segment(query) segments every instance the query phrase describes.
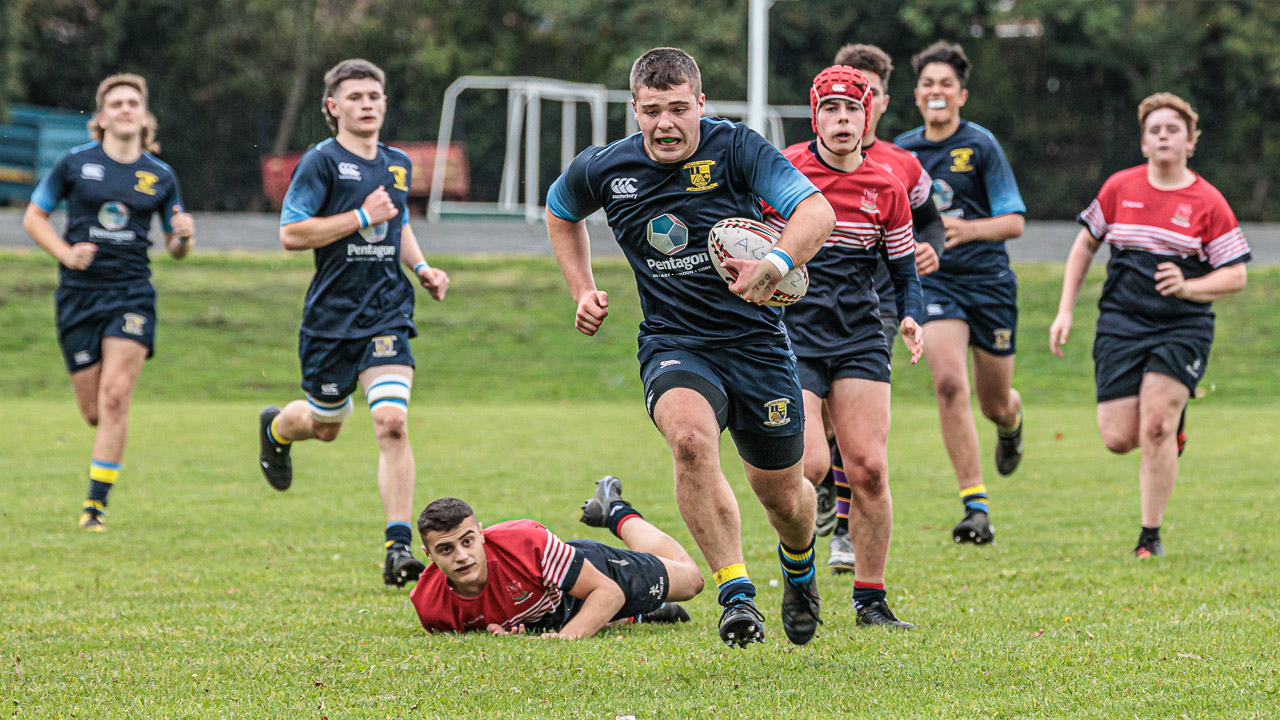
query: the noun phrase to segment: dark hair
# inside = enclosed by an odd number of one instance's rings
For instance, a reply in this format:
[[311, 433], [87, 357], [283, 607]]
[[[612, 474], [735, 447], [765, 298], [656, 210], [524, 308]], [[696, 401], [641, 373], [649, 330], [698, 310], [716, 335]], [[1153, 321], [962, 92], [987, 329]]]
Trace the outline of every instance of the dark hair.
[[702, 92], [700, 71], [693, 58], [681, 49], [670, 47], [661, 47], [649, 50], [635, 61], [630, 72], [630, 90], [634, 98], [639, 87], [647, 87], [659, 90], [667, 90], [677, 85], [688, 82], [695, 96]]
[[327, 100], [335, 96], [341, 83], [347, 80], [358, 79], [374, 79], [382, 85], [385, 93], [386, 84], [384, 71], [376, 65], [366, 60], [360, 59], [348, 59], [340, 62], [329, 70], [324, 76], [325, 90], [321, 110], [329, 127], [332, 132], [337, 133], [337, 120], [328, 109]]
[[962, 87], [967, 86], [971, 64], [960, 44], [939, 40], [912, 57], [911, 64], [917, 75], [930, 63], [945, 63], [953, 68]]
[[875, 73], [880, 77], [883, 87], [887, 91], [893, 66], [890, 56], [883, 50], [877, 46], [865, 44], [849, 44], [840, 48], [834, 59], [834, 64], [850, 66], [857, 70]]
[[417, 523], [419, 532], [425, 545], [427, 533], [433, 531], [439, 532], [451, 530], [455, 528], [468, 518], [474, 517], [474, 513], [471, 507], [463, 500], [452, 497], [444, 497], [432, 501], [420, 514]]

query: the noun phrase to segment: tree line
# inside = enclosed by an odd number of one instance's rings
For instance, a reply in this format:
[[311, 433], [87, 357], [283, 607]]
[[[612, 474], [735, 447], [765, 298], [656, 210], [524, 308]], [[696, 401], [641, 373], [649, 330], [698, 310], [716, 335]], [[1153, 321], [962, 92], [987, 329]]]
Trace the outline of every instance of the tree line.
[[[319, 111], [323, 71], [342, 57], [366, 57], [388, 70], [391, 109], [384, 138], [406, 141], [435, 139], [445, 87], [460, 75], [534, 75], [625, 88], [630, 62], [653, 45], [679, 45], [698, 58], [709, 99], [745, 100], [747, 0], [704, 0], [692, 3], [646, 0], [217, 0], [183, 4], [164, 0], [0, 0], [0, 111], [12, 101], [91, 111], [96, 82], [112, 72], [133, 71], [148, 77], [166, 160], [178, 170], [191, 208], [206, 210], [263, 209], [258, 157], [266, 152], [303, 149], [328, 134]], [[889, 137], [920, 124], [911, 96], [910, 56], [937, 38], [961, 42], [975, 64], [962, 116], [992, 129], [1008, 153], [1033, 219], [1066, 219], [1085, 207], [1107, 174], [1141, 162], [1135, 111], [1140, 98], [1160, 89], [1182, 94], [1199, 110], [1203, 135], [1191, 165], [1221, 189], [1243, 220], [1280, 220], [1280, 135], [1269, 122], [1280, 108], [1280, 3], [1261, 0], [802, 0], [776, 3], [770, 12], [770, 103], [806, 104], [809, 81], [846, 42], [876, 43], [896, 60], [882, 135]], [[506, 103], [497, 95], [468, 97], [455, 127], [455, 138], [467, 143], [476, 197], [495, 197], [502, 157]], [[557, 171], [558, 126], [543, 144], [548, 174]], [[788, 125], [788, 141], [804, 140], [807, 126]], [[622, 133], [619, 108], [609, 136]]]

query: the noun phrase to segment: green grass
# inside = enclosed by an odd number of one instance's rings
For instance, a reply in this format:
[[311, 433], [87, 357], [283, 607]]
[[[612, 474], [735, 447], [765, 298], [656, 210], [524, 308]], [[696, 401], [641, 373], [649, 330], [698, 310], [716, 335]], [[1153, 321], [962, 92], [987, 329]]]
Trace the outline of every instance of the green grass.
[[[52, 331], [53, 272], [47, 259], [3, 254], [0, 265], [0, 526], [0, 714], [21, 718], [262, 717], [667, 718], [708, 717], [1273, 717], [1280, 700], [1280, 556], [1271, 450], [1280, 443], [1273, 329], [1278, 273], [1256, 270], [1244, 295], [1218, 305], [1220, 332], [1206, 383], [1217, 388], [1191, 411], [1192, 441], [1164, 527], [1168, 558], [1140, 564], [1127, 555], [1137, 532], [1137, 456], [1111, 457], [1096, 436], [1088, 355], [1093, 300], [1082, 301], [1068, 360], [1057, 361], [1043, 347], [1060, 271], [1050, 266], [1020, 266], [1024, 334], [1016, 381], [1027, 399], [1027, 461], [1012, 479], [997, 479], [985, 458], [999, 542], [982, 548], [952, 546], [947, 531], [960, 510], [921, 368], [899, 368], [890, 451], [896, 522], [889, 577], [892, 605], [919, 630], [895, 635], [856, 629], [848, 602], [852, 580], [821, 575], [826, 623], [809, 647], [790, 648], [775, 618], [780, 595], [770, 530], [726, 444], [726, 471], [742, 504], [746, 554], [769, 617], [770, 643], [744, 652], [728, 651], [714, 637], [717, 609], [711, 591], [689, 603], [694, 622], [680, 629], [626, 628], [574, 644], [422, 633], [404, 594], [380, 586], [381, 528], [369, 415], [358, 411], [336, 444], [301, 444], [295, 452], [298, 480], [288, 494], [271, 491], [255, 469], [255, 417], [259, 406], [297, 396], [296, 323], [310, 268], [305, 259], [271, 256], [156, 263], [161, 303], [160, 355], [145, 369], [132, 415], [129, 452], [104, 535], [74, 531], [91, 434], [76, 415]], [[454, 273], [454, 288], [443, 306], [419, 300], [418, 378], [410, 425], [419, 471], [418, 504], [445, 493], [467, 497], [486, 523], [529, 515], [566, 537], [607, 535], [576, 523], [576, 506], [605, 471], [623, 476], [628, 495], [647, 517], [693, 548], [672, 501], [669, 455], [640, 404], [633, 338], [638, 315], [628, 269], [615, 261], [596, 270], [614, 300], [603, 338], [583, 339], [572, 330], [572, 308], [550, 259], [440, 259]]]

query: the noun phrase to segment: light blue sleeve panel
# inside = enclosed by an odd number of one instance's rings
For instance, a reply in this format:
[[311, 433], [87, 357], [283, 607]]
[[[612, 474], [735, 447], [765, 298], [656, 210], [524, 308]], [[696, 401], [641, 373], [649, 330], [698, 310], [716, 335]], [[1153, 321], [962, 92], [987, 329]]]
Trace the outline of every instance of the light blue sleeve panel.
[[60, 158], [52, 169], [42, 179], [31, 195], [31, 202], [46, 213], [51, 213], [66, 196], [66, 178], [71, 155], [67, 154]]
[[546, 202], [548, 211], [558, 218], [575, 223], [585, 219], [600, 208], [601, 204], [592, 192], [587, 173], [589, 162], [602, 149], [598, 146], [590, 146], [580, 153], [549, 189]]
[[763, 199], [783, 217], [788, 219], [802, 200], [819, 191], [805, 175], [795, 168], [788, 159], [762, 136], [743, 125], [738, 128], [740, 142], [735, 142], [735, 151], [740, 153], [740, 164], [746, 176], [747, 184], [757, 196]]
[[329, 176], [328, 165], [321, 153], [312, 148], [304, 154], [295, 170], [282, 205], [280, 225], [283, 226], [309, 219], [315, 216], [327, 195], [329, 184]]
[[1006, 214], [1026, 212], [1026, 206], [1021, 196], [1009, 163], [998, 141], [987, 130], [981, 130], [987, 141], [981, 171], [991, 207], [990, 212], [992, 217]]

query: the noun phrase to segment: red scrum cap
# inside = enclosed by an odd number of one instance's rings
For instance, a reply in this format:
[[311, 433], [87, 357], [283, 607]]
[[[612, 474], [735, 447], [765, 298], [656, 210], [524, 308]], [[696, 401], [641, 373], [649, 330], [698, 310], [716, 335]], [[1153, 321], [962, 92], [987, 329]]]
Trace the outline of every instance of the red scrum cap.
[[870, 94], [869, 81], [861, 72], [847, 65], [834, 65], [824, 69], [815, 76], [810, 90], [811, 122], [813, 130], [817, 134], [817, 117], [818, 109], [823, 102], [834, 99], [845, 99], [856, 103], [864, 109], [864, 124], [862, 136], [869, 130], [870, 116], [867, 106]]

